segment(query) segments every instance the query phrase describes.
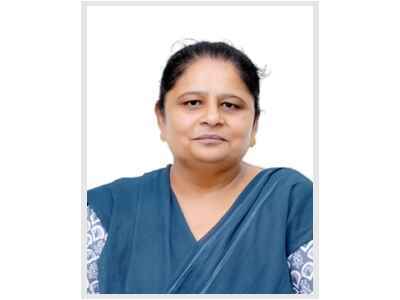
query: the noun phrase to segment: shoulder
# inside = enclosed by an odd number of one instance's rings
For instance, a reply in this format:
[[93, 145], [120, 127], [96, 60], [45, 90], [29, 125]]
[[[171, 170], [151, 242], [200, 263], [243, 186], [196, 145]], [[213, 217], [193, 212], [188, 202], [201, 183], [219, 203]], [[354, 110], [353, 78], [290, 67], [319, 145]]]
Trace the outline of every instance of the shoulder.
[[265, 178], [265, 185], [274, 187], [275, 192], [281, 195], [285, 198], [292, 196], [299, 193], [307, 193], [312, 192], [313, 188], [313, 183], [309, 178], [299, 171], [292, 168], [284, 167], [275, 167], [263, 169], [261, 177]]
[[115, 193], [123, 191], [130, 191], [134, 190], [142, 183], [148, 180], [156, 177], [161, 175], [169, 167], [164, 167], [166, 168], [162, 168], [147, 172], [142, 175], [133, 177], [122, 177], [101, 185], [92, 188], [87, 191], [88, 196], [97, 197], [108, 197], [108, 198], [112, 197]]
[[292, 168], [284, 167], [265, 168], [262, 176], [266, 179], [264, 185], [266, 189], [266, 193], [270, 194], [277, 206], [281, 207], [292, 212], [296, 211], [302, 207], [312, 205], [313, 199], [313, 183], [309, 178], [299, 171]]
[[112, 192], [117, 189], [124, 188], [134, 185], [139, 181], [141, 177], [121, 177], [110, 182], [91, 188], [87, 190], [88, 196], [94, 196], [101, 197], [111, 196]]
[[278, 168], [273, 168], [269, 169], [271, 174], [271, 179], [273, 178], [274, 181], [277, 181], [282, 189], [281, 191], [286, 191], [287, 197], [288, 195], [289, 204], [294, 204], [297, 202], [301, 202], [303, 203], [312, 201], [313, 187], [313, 182], [309, 178], [299, 171], [292, 168], [282, 167]]
[[312, 182], [309, 178], [299, 171], [295, 169], [287, 167], [278, 167], [274, 168], [268, 168], [267, 170], [273, 175], [270, 175], [284, 182], [286, 182], [290, 184], [311, 184], [312, 186]]
[[153, 180], [155, 176], [159, 176], [165, 168], [161, 168], [136, 177], [122, 177], [105, 184], [100, 185], [90, 189], [87, 192], [87, 204], [96, 214], [101, 220], [104, 226], [107, 230], [111, 221], [112, 216], [116, 213], [120, 215], [126, 212], [131, 212], [135, 209], [140, 192], [147, 183], [158, 180]]
[[134, 187], [137, 180], [136, 178], [120, 178], [111, 182], [97, 186], [88, 190], [87, 193], [87, 206], [91, 207], [98, 215], [109, 215], [114, 204], [115, 196], [117, 191], [120, 190], [129, 189], [129, 187]]
[[272, 167], [264, 168], [260, 166], [247, 163], [244, 164], [249, 168], [249, 173], [256, 175], [259, 173], [263, 173], [265, 177], [270, 177], [273, 179], [278, 180], [282, 182], [286, 182], [290, 184], [303, 183], [308, 183], [312, 184], [312, 182], [309, 178], [299, 171], [293, 168], [287, 167]]

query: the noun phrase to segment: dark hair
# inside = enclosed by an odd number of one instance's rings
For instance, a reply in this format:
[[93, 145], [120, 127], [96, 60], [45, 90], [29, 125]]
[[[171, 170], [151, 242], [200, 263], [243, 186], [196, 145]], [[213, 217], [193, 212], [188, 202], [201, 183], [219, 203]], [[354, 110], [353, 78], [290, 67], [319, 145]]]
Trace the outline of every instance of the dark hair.
[[199, 58], [207, 57], [221, 59], [231, 62], [236, 67], [239, 72], [240, 77], [254, 98], [255, 114], [254, 122], [257, 120], [260, 114], [259, 100], [260, 84], [260, 69], [241, 51], [223, 42], [214, 42], [203, 41], [190, 45], [186, 46], [178, 51], [169, 58], [163, 71], [160, 85], [159, 98], [157, 102], [157, 105], [162, 113], [164, 112], [165, 96], [167, 92], [173, 88], [176, 82], [183, 74], [190, 64], [194, 63]]

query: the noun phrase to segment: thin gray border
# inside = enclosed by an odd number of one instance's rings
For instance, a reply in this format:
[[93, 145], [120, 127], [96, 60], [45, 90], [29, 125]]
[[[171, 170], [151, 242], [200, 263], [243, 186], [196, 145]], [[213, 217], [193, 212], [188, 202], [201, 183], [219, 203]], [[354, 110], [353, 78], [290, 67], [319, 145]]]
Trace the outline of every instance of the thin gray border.
[[[82, 218], [81, 223], [81, 295], [82, 299], [99, 298], [146, 298], [163, 297], [194, 298], [198, 297], [215, 298], [238, 298], [242, 297], [249, 298], [292, 298], [319, 299], [319, 225], [319, 216], [318, 212], [319, 194], [319, 108], [319, 1], [234, 1], [230, 2], [218, 1], [194, 1], [190, 2], [170, 1], [81, 1], [81, 96], [82, 100], [81, 107], [81, 126], [82, 130], [81, 135], [81, 180], [82, 184], [81, 193], [82, 200], [81, 211]], [[314, 163], [313, 190], [313, 225], [314, 254], [314, 291], [312, 295], [288, 294], [201, 294], [180, 295], [176, 294], [172, 295], [162, 294], [107, 294], [87, 295], [86, 290], [86, 242], [85, 238], [87, 227], [86, 219], [87, 215], [87, 123], [86, 117], [87, 113], [87, 19], [87, 7], [91, 6], [309, 6], [313, 7], [313, 122], [313, 135], [313, 148], [314, 152], [313, 159]]]
[[314, 117], [314, 140], [313, 138], [314, 144], [314, 162], [313, 207], [313, 243], [317, 246], [313, 248], [314, 268], [314, 294], [316, 298], [319, 298], [319, 225], [319, 202], [319, 3], [315, 2], [313, 5], [313, 95], [314, 109], [313, 113]]
[[188, 2], [182, 1], [82, 1], [82, 4], [88, 6], [312, 6], [318, 1], [192, 1]]
[[81, 130], [82, 128], [81, 137], [81, 181], [82, 183], [81, 194], [82, 199], [81, 212], [82, 221], [81, 219], [81, 270], [81, 296], [83, 299], [87, 297], [86, 285], [87, 273], [86, 237], [87, 227], [87, 175], [87, 106], [87, 5], [82, 2], [81, 9], [81, 86], [81, 96], [82, 100], [81, 107]]

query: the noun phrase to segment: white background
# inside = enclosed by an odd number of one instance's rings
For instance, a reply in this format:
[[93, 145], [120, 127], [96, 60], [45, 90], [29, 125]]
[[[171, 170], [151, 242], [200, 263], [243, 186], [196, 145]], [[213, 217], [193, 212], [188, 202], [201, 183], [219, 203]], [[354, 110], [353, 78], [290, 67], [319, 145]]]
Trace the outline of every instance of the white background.
[[168, 163], [172, 163], [172, 158], [166, 143], [161, 143], [154, 113], [154, 104], [158, 98], [159, 84], [163, 68], [169, 56], [181, 47], [179, 41], [185, 38], [216, 41], [226, 40], [245, 52], [255, 64], [263, 67], [266, 63], [272, 72], [270, 76], [261, 81], [260, 106], [263, 111], [259, 123], [256, 147], [250, 148], [245, 158], [247, 162], [264, 167], [284, 166], [295, 168], [313, 180], [313, 8], [309, 6], [257, 6], [190, 7], [164, 6], [153, 7], [145, 6], [88, 6], [87, 12], [87, 188], [93, 187], [121, 177], [139, 176], [146, 172], [163, 167]]
[[[2, 299], [79, 299], [81, 288], [81, 253], [80, 70], [80, 2], [71, 0], [53, 1], [14, 1], [2, 2], [0, 10], [0, 130], [1, 134], [0, 161], [1, 202], [0, 219], [0, 277]], [[399, 244], [399, 161], [400, 145], [398, 136], [400, 48], [398, 34], [399, 23], [397, 1], [382, 1], [329, 0], [320, 2], [320, 203], [319, 207], [320, 255], [320, 299], [394, 299], [398, 296]]]

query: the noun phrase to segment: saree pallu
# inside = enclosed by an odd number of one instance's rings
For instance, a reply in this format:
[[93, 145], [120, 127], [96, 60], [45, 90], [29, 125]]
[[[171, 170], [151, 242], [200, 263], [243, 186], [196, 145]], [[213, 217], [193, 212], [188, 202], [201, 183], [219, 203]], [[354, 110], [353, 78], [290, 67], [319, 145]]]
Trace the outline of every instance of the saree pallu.
[[313, 199], [312, 182], [302, 174], [290, 168], [266, 168], [256, 175], [235, 200], [232, 206], [212, 229], [197, 242], [189, 228], [170, 184], [170, 165], [164, 168], [147, 173], [140, 177], [122, 178], [88, 191], [87, 203], [95, 212], [108, 232], [108, 238], [98, 262], [99, 286], [101, 294], [283, 294], [293, 293], [287, 261], [287, 256], [295, 251], [300, 246], [313, 239]]

